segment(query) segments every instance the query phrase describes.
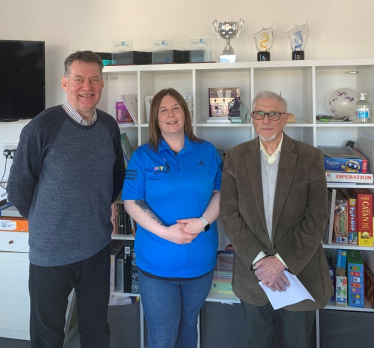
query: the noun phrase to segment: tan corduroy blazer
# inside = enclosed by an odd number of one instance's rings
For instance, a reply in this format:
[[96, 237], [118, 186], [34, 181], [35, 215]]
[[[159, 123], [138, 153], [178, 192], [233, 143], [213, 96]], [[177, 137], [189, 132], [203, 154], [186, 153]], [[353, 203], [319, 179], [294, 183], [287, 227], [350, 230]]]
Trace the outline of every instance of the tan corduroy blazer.
[[233, 282], [233, 291], [241, 299], [249, 303], [261, 306], [268, 303], [267, 297], [258, 283], [258, 279], [250, 268], [253, 261], [261, 250], [273, 255], [278, 253], [287, 265], [290, 271], [297, 276], [317, 302], [306, 300], [284, 308], [295, 311], [320, 309], [325, 306], [332, 295], [332, 287], [324, 252], [321, 243], [328, 217], [327, 189], [322, 152], [318, 149], [304, 143], [292, 139], [284, 134], [280, 155], [278, 174], [274, 202], [272, 237], [273, 243], [270, 242], [266, 224], [263, 197], [261, 169], [261, 158], [259, 138], [236, 146], [227, 152], [224, 165], [221, 188], [221, 216], [227, 235], [235, 250]]

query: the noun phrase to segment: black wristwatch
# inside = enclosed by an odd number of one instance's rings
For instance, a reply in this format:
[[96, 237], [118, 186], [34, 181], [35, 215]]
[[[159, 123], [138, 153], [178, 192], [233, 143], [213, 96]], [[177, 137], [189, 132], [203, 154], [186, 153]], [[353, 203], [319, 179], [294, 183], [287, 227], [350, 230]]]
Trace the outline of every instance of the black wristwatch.
[[210, 229], [210, 225], [209, 223], [204, 216], [202, 216], [198, 218], [203, 222], [204, 232], [206, 232]]

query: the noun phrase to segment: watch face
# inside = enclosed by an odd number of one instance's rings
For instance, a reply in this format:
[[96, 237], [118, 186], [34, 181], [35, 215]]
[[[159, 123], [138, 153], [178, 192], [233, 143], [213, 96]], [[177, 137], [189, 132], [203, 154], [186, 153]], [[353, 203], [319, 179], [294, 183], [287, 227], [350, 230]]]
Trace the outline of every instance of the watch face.
[[209, 230], [210, 228], [210, 224], [207, 224], [204, 228], [204, 230], [205, 232]]

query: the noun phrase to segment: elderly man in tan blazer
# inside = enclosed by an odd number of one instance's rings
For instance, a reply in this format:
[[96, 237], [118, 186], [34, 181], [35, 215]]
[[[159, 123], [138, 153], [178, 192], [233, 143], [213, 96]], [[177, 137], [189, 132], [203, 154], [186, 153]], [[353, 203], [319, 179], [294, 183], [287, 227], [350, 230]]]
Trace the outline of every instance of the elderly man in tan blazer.
[[327, 304], [333, 293], [324, 252], [321, 243], [328, 217], [327, 188], [322, 153], [317, 148], [292, 139], [282, 132], [288, 121], [287, 103], [280, 95], [264, 90], [255, 97], [252, 107], [252, 123], [258, 135], [256, 139], [238, 145], [227, 152], [223, 171], [221, 189], [221, 216], [227, 235], [235, 250], [233, 282], [233, 291], [240, 298], [247, 322], [248, 347], [262, 348], [273, 347], [274, 325], [275, 312], [259, 283], [260, 281], [274, 291], [286, 291], [290, 283], [283, 270], [288, 270], [297, 277], [316, 301], [305, 300], [278, 310], [284, 341], [287, 347], [298, 348], [308, 348], [315, 317], [315, 310], [322, 308]]

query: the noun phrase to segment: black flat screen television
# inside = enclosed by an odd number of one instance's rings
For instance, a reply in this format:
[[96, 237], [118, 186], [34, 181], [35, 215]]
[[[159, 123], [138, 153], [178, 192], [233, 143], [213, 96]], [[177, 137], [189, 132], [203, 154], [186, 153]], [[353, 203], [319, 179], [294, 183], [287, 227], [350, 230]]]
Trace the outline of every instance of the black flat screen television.
[[45, 109], [45, 42], [41, 41], [0, 40], [0, 122], [21, 120], [33, 118]]

